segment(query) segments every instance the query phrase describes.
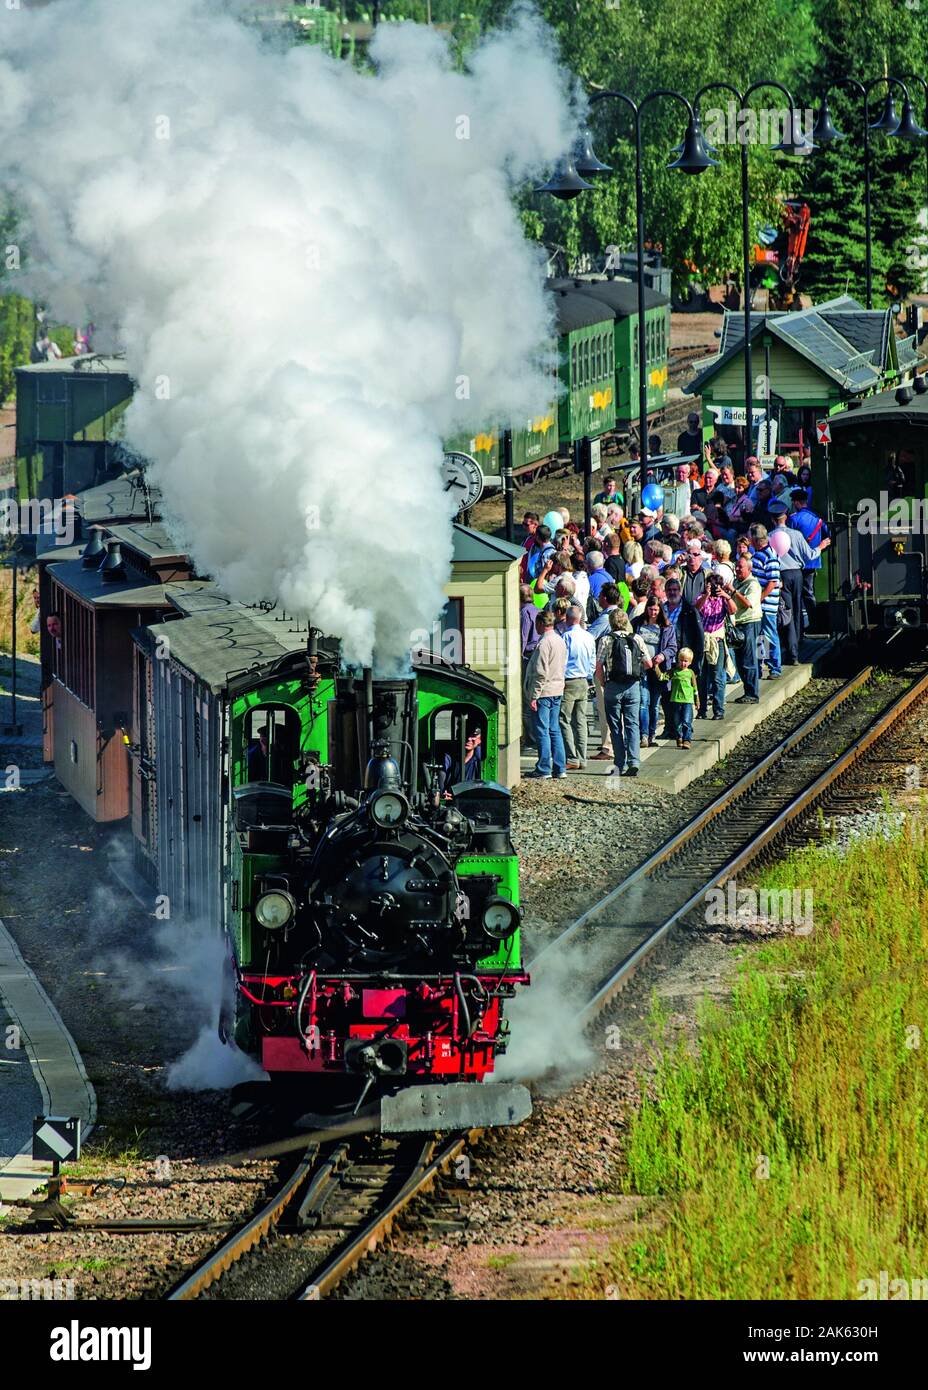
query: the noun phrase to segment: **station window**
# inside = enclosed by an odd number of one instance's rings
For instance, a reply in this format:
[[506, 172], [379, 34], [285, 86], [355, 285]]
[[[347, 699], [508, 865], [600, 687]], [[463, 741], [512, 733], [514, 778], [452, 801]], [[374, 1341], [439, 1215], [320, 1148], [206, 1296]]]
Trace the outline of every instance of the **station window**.
[[299, 715], [292, 707], [280, 705], [262, 705], [249, 710], [244, 719], [243, 740], [244, 783], [267, 782], [290, 787], [297, 779], [300, 768], [300, 741], [301, 725]]
[[413, 654], [420, 653], [424, 655], [443, 659], [456, 664], [464, 664], [468, 657], [466, 646], [464, 623], [464, 598], [448, 598], [439, 618], [433, 623], [429, 633], [429, 641], [413, 647]]

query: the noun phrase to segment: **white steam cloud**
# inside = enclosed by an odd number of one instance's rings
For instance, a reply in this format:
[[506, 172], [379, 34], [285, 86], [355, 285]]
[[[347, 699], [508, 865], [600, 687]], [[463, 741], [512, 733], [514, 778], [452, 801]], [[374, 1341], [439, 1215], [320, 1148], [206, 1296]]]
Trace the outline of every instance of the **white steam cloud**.
[[581, 983], [584, 978], [585, 951], [579, 948], [552, 952], [544, 957], [544, 965], [529, 964], [532, 983], [527, 989], [520, 989], [506, 1007], [506, 1018], [512, 1029], [512, 1040], [507, 1051], [498, 1062], [490, 1080], [511, 1081], [539, 1081], [545, 1078], [566, 1084], [590, 1070], [595, 1057], [580, 1015], [585, 999]]
[[362, 73], [310, 46], [271, 46], [219, 4], [200, 0], [58, 0], [44, 9], [0, 9], [0, 169], [22, 227], [23, 270], [13, 287], [42, 294], [57, 319], [107, 327], [140, 387], [127, 419], [128, 441], [152, 461], [177, 536], [189, 545], [200, 568], [245, 602], [272, 596], [343, 641], [347, 659], [389, 669], [404, 663], [412, 632], [429, 626], [441, 608], [451, 554], [450, 503], [439, 479], [442, 438], [505, 418], [519, 425], [551, 399], [551, 379], [535, 357], [551, 328], [539, 251], [525, 241], [509, 196], [514, 185], [535, 175], [570, 143], [574, 127], [552, 44], [538, 21], [525, 13], [473, 53], [467, 75], [452, 70], [444, 41], [433, 30], [411, 25], [381, 27], [373, 46], [376, 74]]

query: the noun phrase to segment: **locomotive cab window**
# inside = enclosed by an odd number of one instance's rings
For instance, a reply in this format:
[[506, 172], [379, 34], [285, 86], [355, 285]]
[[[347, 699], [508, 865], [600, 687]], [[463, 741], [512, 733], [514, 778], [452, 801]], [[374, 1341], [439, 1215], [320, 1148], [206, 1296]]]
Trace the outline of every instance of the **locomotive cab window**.
[[461, 704], [441, 708], [432, 715], [429, 726], [429, 754], [428, 761], [438, 766], [440, 782], [443, 790], [463, 781], [480, 781], [484, 779], [483, 767], [487, 745], [487, 716], [476, 706]]
[[245, 783], [268, 782], [289, 787], [295, 782], [299, 768], [300, 742], [300, 720], [295, 710], [288, 706], [258, 706], [247, 713], [243, 724], [244, 778]]

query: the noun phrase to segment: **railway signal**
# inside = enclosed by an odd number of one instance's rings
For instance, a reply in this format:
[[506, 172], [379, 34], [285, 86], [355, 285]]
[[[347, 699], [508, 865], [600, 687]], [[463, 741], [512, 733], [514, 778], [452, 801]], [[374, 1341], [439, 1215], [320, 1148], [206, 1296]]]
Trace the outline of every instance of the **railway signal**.
[[33, 1160], [53, 1162], [56, 1173], [58, 1163], [79, 1160], [81, 1149], [81, 1122], [79, 1117], [41, 1116], [34, 1117], [32, 1154]]

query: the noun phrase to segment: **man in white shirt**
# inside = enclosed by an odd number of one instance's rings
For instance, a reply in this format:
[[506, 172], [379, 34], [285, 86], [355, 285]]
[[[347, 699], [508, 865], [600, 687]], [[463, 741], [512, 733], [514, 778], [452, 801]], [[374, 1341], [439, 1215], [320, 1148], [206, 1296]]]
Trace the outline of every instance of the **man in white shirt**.
[[589, 693], [594, 677], [596, 661], [596, 642], [583, 627], [584, 609], [577, 603], [573, 603], [568, 609], [564, 641], [567, 647], [564, 694], [562, 698], [559, 719], [567, 757], [566, 766], [568, 770], [584, 770], [587, 758], [587, 714]]

